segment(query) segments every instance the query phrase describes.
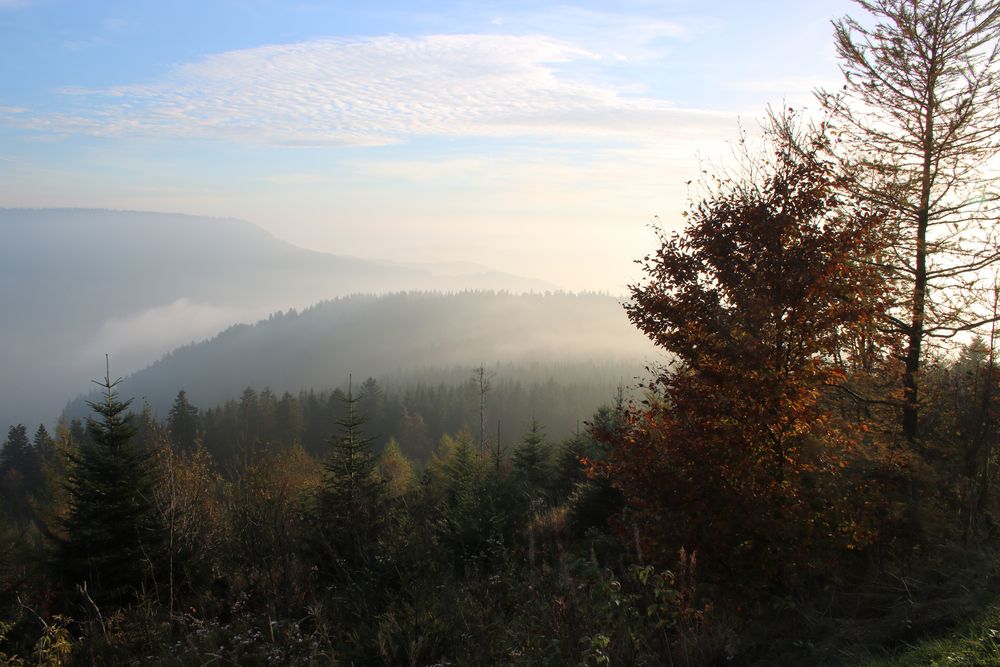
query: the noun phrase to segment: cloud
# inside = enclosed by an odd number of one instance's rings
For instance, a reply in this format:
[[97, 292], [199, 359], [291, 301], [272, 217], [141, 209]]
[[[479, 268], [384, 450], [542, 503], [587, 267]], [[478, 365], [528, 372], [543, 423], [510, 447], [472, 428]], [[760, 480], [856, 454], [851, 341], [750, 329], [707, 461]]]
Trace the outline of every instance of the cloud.
[[144, 310], [122, 317], [111, 317], [90, 338], [81, 344], [82, 351], [77, 356], [81, 364], [109, 352], [122, 372], [130, 372], [143, 366], [159, 355], [180, 345], [210, 337], [235, 322], [254, 321], [266, 313], [241, 309], [230, 308], [194, 302], [184, 297], [169, 304]]
[[0, 10], [20, 8], [29, 5], [29, 0], [0, 0]]
[[[648, 13], [632, 13], [620, 7], [616, 12], [602, 11], [586, 8], [561, 5], [556, 7], [511, 12], [494, 20], [494, 25], [517, 27], [527, 33], [543, 33], [584, 45], [589, 50], [615, 60], [633, 61], [661, 58], [665, 51], [659, 42], [685, 40], [691, 38], [694, 24], [662, 19]], [[656, 13], [665, 12], [661, 7]]]
[[664, 100], [640, 96], [612, 85], [572, 79], [566, 72], [575, 64], [600, 60], [602, 56], [560, 40], [541, 36], [469, 35], [410, 38], [394, 36], [319, 40], [220, 53], [176, 67], [163, 81], [93, 90], [69, 89], [62, 91], [73, 106], [61, 113], [3, 116], [7, 123], [49, 134], [123, 137], [196, 138], [271, 145], [386, 145], [422, 136], [528, 137], [583, 139], [607, 137], [645, 137], [688, 119], [690, 112], [677, 110]]

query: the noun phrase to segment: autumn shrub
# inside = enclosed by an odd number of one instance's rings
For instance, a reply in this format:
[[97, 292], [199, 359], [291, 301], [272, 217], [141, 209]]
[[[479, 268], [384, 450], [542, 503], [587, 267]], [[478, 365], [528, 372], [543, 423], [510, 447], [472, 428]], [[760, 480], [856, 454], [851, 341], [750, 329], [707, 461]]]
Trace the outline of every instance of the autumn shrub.
[[850, 199], [829, 157], [827, 139], [818, 131], [794, 146], [775, 136], [771, 155], [752, 164], [750, 179], [718, 180], [715, 193], [694, 208], [682, 233], [661, 234], [661, 246], [642, 262], [647, 281], [633, 287], [626, 309], [632, 322], [673, 358], [649, 382], [647, 400], [629, 412], [624, 428], [613, 436], [608, 464], [594, 467], [623, 492], [627, 503], [618, 525], [627, 540], [637, 535], [638, 548], [654, 562], [666, 563], [683, 547], [699, 552], [706, 572], [737, 590], [778, 590], [828, 570], [841, 552], [863, 548], [875, 538], [880, 501], [875, 476], [856, 475], [846, 484], [853, 471], [892, 463], [878, 460], [877, 431], [863, 420], [835, 409], [826, 397], [843, 386], [848, 372], [849, 342], [860, 336], [883, 345], [877, 325], [893, 282], [878, 269], [880, 210]]
[[8, 647], [11, 631], [16, 623], [0, 621], [0, 662], [11, 667], [25, 667], [29, 665], [37, 665], [47, 667], [59, 667], [70, 664], [74, 646], [74, 640], [68, 629], [72, 619], [59, 615], [55, 615], [46, 620], [37, 615], [32, 619], [31, 625], [35, 626], [35, 630], [26, 641], [22, 636], [21, 646]]
[[592, 554], [567, 551], [554, 541], [538, 543], [533, 559], [515, 550], [505, 550], [503, 562], [484, 576], [450, 579], [444, 573], [427, 570], [423, 576], [410, 578], [379, 619], [377, 630], [378, 652], [384, 664], [526, 664], [709, 665], [722, 663], [733, 649], [732, 635], [703, 598], [695, 576], [695, 558], [684, 554], [673, 571], [635, 565], [622, 569], [600, 564]]

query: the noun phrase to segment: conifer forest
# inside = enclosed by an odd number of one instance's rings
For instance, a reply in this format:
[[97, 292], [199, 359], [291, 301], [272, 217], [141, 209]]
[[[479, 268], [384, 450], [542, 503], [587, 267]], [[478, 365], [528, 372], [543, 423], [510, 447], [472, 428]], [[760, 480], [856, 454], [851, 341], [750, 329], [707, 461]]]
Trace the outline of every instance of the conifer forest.
[[[635, 261], [636, 278], [621, 295], [551, 290], [525, 280], [497, 289], [433, 281], [417, 267], [391, 269], [412, 289], [385, 290], [349, 282], [342, 295], [179, 347], [137, 372], [116, 372], [116, 354], [93, 353], [94, 384], [60, 388], [67, 407], [42, 419], [18, 402], [0, 451], [0, 663], [7, 665], [973, 665], [1000, 664], [1000, 62], [1000, 2], [993, 0], [858, 0], [826, 26], [841, 77], [835, 85], [813, 84], [810, 107], [775, 101], [759, 131], [748, 124], [730, 139], [730, 165], [692, 173], [686, 212], [654, 221], [655, 241]], [[240, 280], [261, 297], [301, 264], [318, 276], [390, 275], [375, 263], [325, 264], [289, 248], [258, 286], [250, 269]], [[59, 308], [66, 322], [120, 293], [110, 282], [87, 301]], [[268, 240], [251, 235], [239, 242], [264, 256]], [[175, 278], [195, 283], [196, 268], [194, 261]], [[161, 122], [188, 112], [182, 99]], [[123, 86], [117, 95], [154, 95]]]

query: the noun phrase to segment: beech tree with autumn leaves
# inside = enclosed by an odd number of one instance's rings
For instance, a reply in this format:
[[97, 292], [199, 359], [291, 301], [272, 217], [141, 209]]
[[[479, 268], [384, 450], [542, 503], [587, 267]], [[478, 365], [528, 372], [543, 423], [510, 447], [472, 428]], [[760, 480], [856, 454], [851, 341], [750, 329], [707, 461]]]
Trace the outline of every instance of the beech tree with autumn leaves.
[[756, 582], [780, 585], [789, 575], [806, 576], [844, 551], [866, 544], [876, 531], [869, 471], [883, 451], [863, 420], [841, 407], [837, 388], [846, 381], [857, 340], [868, 341], [867, 351], [886, 345], [876, 325], [893, 291], [880, 259], [882, 210], [848, 196], [829, 153], [829, 143], [821, 128], [791, 143], [778, 132], [769, 133], [769, 154], [750, 165], [751, 178], [716, 180], [712, 194], [693, 209], [681, 234], [660, 233], [660, 248], [641, 261], [646, 279], [633, 287], [626, 309], [631, 321], [669, 355], [669, 364], [657, 370], [644, 405], [631, 411], [627, 431], [614, 449], [606, 470], [628, 499], [622, 527], [637, 536], [643, 553], [661, 562], [671, 563], [680, 548], [699, 551], [700, 562], [721, 576], [754, 570]]
[[[926, 343], [989, 327], [996, 336], [997, 197], [992, 161], [1000, 150], [997, 83], [1000, 79], [1000, 4], [992, 0], [856, 0], [870, 20], [834, 20], [836, 45], [846, 83], [838, 93], [817, 93], [828, 120], [802, 137], [789, 119], [773, 118], [768, 157], [754, 161], [739, 179], [716, 180], [712, 194], [692, 210], [683, 234], [661, 235], [659, 251], [643, 260], [646, 282], [632, 287], [628, 315], [673, 361], [655, 373], [646, 404], [630, 412], [627, 436], [618, 440], [606, 472], [628, 499], [625, 534], [640, 536], [639, 547], [662, 562], [671, 562], [680, 547], [700, 550], [703, 564], [721, 570], [756, 571], [772, 584], [816, 568], [877, 538], [922, 549], [945, 534], [942, 518], [958, 507], [970, 526], [988, 503], [963, 497], [950, 467], [957, 416], [917, 391], [924, 380], [939, 384], [933, 367], [953, 364], [949, 350]], [[967, 449], [982, 462], [968, 467], [987, 490], [992, 436], [982, 435]], [[977, 399], [984, 407], [994, 392], [990, 378]], [[985, 407], [976, 433], [992, 434]], [[993, 378], [992, 350], [985, 377]]]

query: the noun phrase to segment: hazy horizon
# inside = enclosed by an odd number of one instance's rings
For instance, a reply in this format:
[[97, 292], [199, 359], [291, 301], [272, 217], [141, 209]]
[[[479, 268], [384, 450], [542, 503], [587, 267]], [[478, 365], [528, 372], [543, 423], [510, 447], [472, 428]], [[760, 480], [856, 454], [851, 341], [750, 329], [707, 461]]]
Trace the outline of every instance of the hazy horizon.
[[[0, 422], [55, 420], [66, 401], [89, 389], [91, 380], [103, 374], [105, 354], [110, 354], [115, 375], [129, 376], [184, 345], [210, 339], [238, 324], [253, 324], [275, 313], [307, 309], [330, 299], [360, 294], [479, 293], [469, 304], [488, 300], [491, 290], [509, 294], [560, 292], [551, 284], [467, 263], [409, 266], [302, 250], [245, 221], [179, 215], [94, 209], [0, 209], [4, 243], [0, 245], [0, 310], [13, 315], [0, 321], [0, 369]], [[562, 313], [569, 323], [548, 319], [543, 335], [564, 340], [550, 345], [548, 355], [557, 360], [601, 330], [608, 339], [591, 350], [607, 350], [642, 336], [629, 325], [615, 298], [609, 295], [580, 302], [603, 304], [600, 318], [587, 309]], [[483, 327], [497, 318], [490, 309], [479, 314], [451, 312], [434, 320], [434, 339], [448, 341], [453, 353], [447, 363], [473, 365], [482, 361], [508, 361], [521, 356], [534, 324], [515, 309], [491, 327], [519, 322], [525, 335], [510, 331], [509, 341], [486, 337], [459, 355], [455, 336], [461, 322], [472, 317]], [[372, 339], [339, 346], [334, 356], [374, 354], [353, 370], [374, 375], [376, 363], [414, 334], [409, 325], [392, 327], [385, 351], [372, 350]], [[337, 319], [317, 322], [304, 339], [338, 339]], [[274, 350], [250, 353], [246, 363], [288, 347], [292, 341], [273, 338]], [[202, 382], [193, 376], [181, 376], [167, 393]], [[426, 354], [413, 353], [413, 364], [426, 362]], [[305, 343], [294, 354], [309, 358]], [[410, 309], [403, 299], [401, 317]], [[315, 358], [305, 368], [321, 366]]]
[[619, 293], [639, 276], [633, 261], [655, 246], [651, 220], [675, 228], [704, 164], [724, 162], [741, 124], [752, 132], [769, 105], [810, 105], [812, 88], [839, 84], [829, 21], [854, 9], [847, 0], [824, 3], [774, 2], [766, 13], [738, 2], [698, 3], [679, 0], [614, 3], [375, 3], [361, 8], [297, 2], [74, 4], [61, 0], [2, 0], [0, 4], [0, 34], [15, 57], [0, 63], [5, 83], [0, 99], [0, 207], [73, 207], [166, 212], [246, 220], [297, 246], [322, 252], [390, 262], [472, 262], [568, 288]]
[[[109, 352], [126, 374], [150, 364], [179, 345], [211, 337], [231, 325], [357, 291], [488, 289], [587, 291], [622, 297], [642, 276], [636, 261], [657, 247], [653, 223], [677, 230], [705, 172], [726, 165], [742, 129], [753, 137], [770, 104], [814, 108], [813, 89], [840, 85], [829, 21], [855, 9], [850, 0], [814, 4], [777, 0], [765, 11], [734, 0], [712, 3], [672, 0], [597, 2], [405, 3], [383, 0], [362, 7], [286, 0], [235, 0], [216, 3], [73, 3], [66, 0], [0, 0], [0, 35], [16, 57], [0, 61], [0, 233], [4, 305], [12, 315], [0, 328], [7, 342], [0, 396], [8, 413], [30, 420], [87, 387]], [[37, 211], [38, 217], [14, 215], [12, 209]]]

